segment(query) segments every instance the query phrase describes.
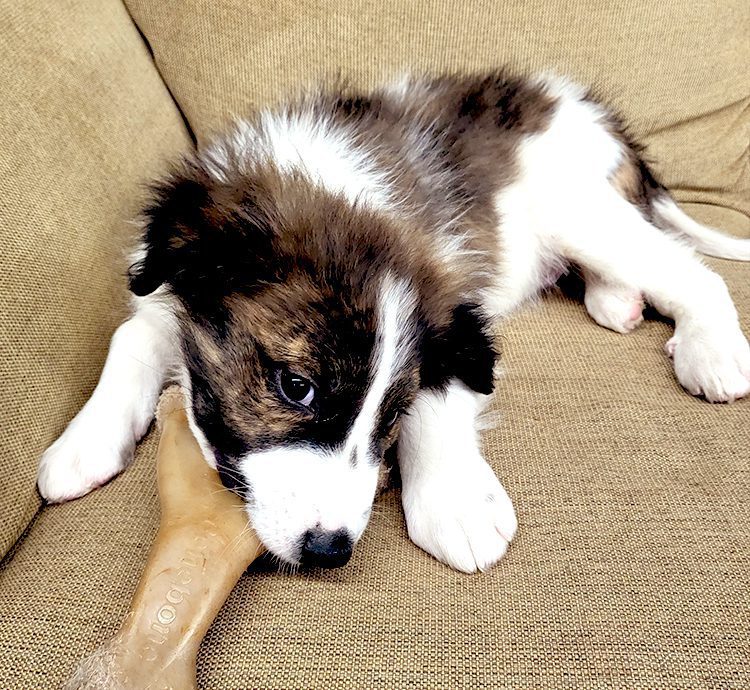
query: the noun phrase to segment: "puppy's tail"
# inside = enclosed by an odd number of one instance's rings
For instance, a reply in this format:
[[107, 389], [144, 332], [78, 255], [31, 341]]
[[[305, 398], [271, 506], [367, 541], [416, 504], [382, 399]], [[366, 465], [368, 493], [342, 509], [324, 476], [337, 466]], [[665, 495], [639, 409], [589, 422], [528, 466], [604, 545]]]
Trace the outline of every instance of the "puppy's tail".
[[744, 239], [728, 236], [714, 229], [701, 225], [683, 212], [671, 198], [665, 194], [653, 201], [652, 208], [656, 224], [662, 229], [685, 239], [700, 252], [706, 255], [727, 259], [743, 261], [750, 261], [750, 239]]

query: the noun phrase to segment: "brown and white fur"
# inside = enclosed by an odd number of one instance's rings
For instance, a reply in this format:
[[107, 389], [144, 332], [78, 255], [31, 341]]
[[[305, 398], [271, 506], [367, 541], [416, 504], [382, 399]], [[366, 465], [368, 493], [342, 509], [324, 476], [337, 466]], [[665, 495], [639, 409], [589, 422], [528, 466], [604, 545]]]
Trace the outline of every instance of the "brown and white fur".
[[88, 403], [42, 457], [38, 483], [41, 494], [52, 503], [81, 496], [123, 470], [150, 423], [158, 394], [167, 379], [181, 381], [188, 395], [191, 424], [209, 462], [218, 468], [226, 485], [245, 497], [250, 521], [271, 552], [289, 564], [343, 565], [367, 524], [384, 456], [396, 445], [408, 531], [412, 541], [442, 561], [467, 572], [488, 568], [503, 555], [518, 526], [510, 499], [481, 454], [476, 420], [492, 388], [496, 353], [491, 334], [502, 319], [575, 264], [586, 281], [585, 307], [598, 324], [625, 334], [639, 324], [645, 301], [675, 321], [674, 336], [665, 344], [679, 381], [689, 392], [715, 402], [732, 401], [750, 393], [750, 351], [725, 284], [693, 251], [750, 261], [750, 241], [728, 238], [687, 218], [654, 177], [615, 115], [576, 85], [558, 77], [519, 78], [500, 72], [476, 76], [408, 77], [366, 95], [341, 87], [309, 95], [276, 110], [258, 113], [176, 166], [155, 188], [154, 200], [144, 213], [144, 236], [130, 272], [134, 314], [115, 333], [101, 380]]

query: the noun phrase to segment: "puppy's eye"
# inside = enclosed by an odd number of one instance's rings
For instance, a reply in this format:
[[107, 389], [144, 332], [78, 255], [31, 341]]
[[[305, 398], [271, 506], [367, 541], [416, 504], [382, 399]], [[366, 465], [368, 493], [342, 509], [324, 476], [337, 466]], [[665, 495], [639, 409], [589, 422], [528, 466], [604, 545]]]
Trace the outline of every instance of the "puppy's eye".
[[397, 410], [391, 413], [385, 418], [384, 423], [385, 428], [388, 429], [392, 428], [395, 424], [399, 417], [399, 411]]
[[308, 380], [287, 370], [281, 370], [278, 375], [279, 388], [286, 399], [292, 402], [305, 406], [310, 406], [315, 396], [315, 389], [312, 383]]

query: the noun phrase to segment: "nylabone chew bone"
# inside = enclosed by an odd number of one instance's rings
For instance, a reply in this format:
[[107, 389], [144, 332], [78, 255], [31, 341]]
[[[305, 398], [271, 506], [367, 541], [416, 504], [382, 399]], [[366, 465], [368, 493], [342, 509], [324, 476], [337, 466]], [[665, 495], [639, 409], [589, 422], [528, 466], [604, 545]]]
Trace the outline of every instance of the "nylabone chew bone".
[[196, 687], [196, 658], [200, 642], [234, 586], [247, 567], [264, 550], [248, 524], [241, 499], [224, 488], [217, 473], [206, 462], [187, 422], [182, 394], [176, 387], [162, 394], [157, 417], [162, 430], [157, 459], [158, 488], [161, 506], [160, 525], [128, 614], [120, 630], [112, 640], [83, 661], [66, 687], [70, 690], [89, 689], [189, 690]]

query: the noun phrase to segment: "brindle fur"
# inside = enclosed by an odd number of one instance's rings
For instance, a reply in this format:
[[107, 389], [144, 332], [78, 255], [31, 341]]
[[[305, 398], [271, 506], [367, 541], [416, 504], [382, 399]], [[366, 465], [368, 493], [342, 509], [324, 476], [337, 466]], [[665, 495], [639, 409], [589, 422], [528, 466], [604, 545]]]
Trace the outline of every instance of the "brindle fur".
[[[418, 294], [418, 346], [399, 380], [391, 387], [381, 408], [377, 455], [381, 458], [397, 438], [398, 424], [388, 429], [381, 424], [393, 413], [405, 409], [421, 386], [439, 387], [455, 376], [477, 391], [490, 393], [496, 353], [478, 297], [490, 286], [500, 250], [493, 197], [517, 176], [517, 151], [522, 138], [547, 128], [556, 103], [542, 86], [499, 72], [485, 75], [411, 79], [399, 89], [381, 89], [365, 95], [344, 86], [308, 95], [286, 108], [287, 116], [301, 111], [346, 135], [376, 162], [398, 201], [398, 215], [378, 212], [322, 189], [300, 174], [279, 171], [273, 163], [237, 145], [237, 136], [222, 137], [175, 168], [171, 176], [155, 186], [154, 202], [146, 209], [145, 258], [131, 268], [131, 290], [141, 296], [164, 284], [180, 304], [182, 342], [192, 387], [195, 417], [214, 449], [225, 483], [239, 490], [234, 463], [243, 453], [290, 440], [330, 447], [342, 442], [366, 392], [374, 344], [377, 295], [386, 274], [408, 280]], [[627, 145], [628, 155], [612, 181], [624, 196], [640, 206], [657, 185], [616, 120], [611, 128]], [[280, 366], [313, 380], [320, 392], [312, 409], [294, 408], [280, 398], [274, 376]], [[253, 116], [244, 127], [261, 131], [261, 119]], [[460, 249], [447, 258], [443, 250], [453, 242]]]

